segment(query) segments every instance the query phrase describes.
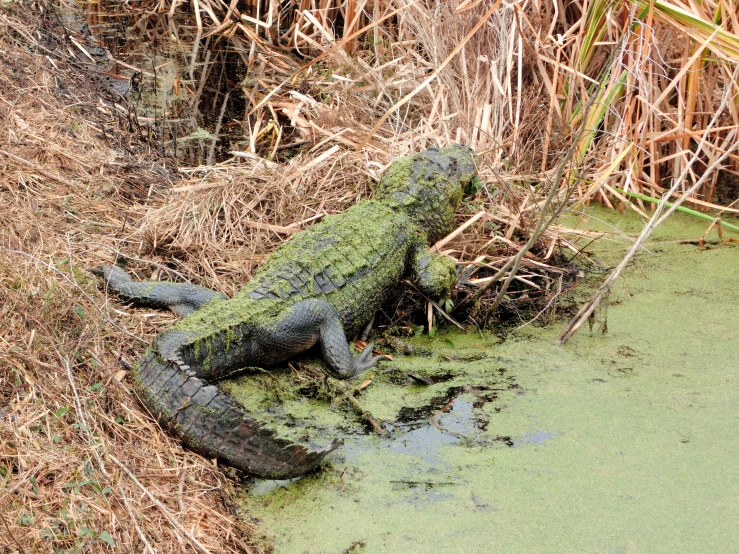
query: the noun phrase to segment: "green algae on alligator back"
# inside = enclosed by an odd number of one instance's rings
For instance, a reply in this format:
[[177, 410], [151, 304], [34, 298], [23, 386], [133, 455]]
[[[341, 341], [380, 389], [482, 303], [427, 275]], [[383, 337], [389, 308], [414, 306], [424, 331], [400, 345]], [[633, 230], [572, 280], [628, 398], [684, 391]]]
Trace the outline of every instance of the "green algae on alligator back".
[[[334, 464], [318, 474], [258, 496], [244, 495], [243, 503], [274, 535], [276, 553], [342, 552], [353, 545], [356, 552], [731, 552], [739, 541], [739, 464], [736, 431], [739, 427], [739, 309], [739, 274], [736, 270], [737, 245], [702, 249], [676, 241], [700, 238], [705, 228], [684, 216], [669, 220], [646, 247], [657, 255], [642, 254], [614, 290], [608, 314], [608, 334], [579, 332], [564, 349], [554, 346], [560, 327], [523, 330], [502, 343], [487, 335], [442, 333], [432, 340], [425, 337], [413, 341], [434, 353], [428, 358], [398, 358], [388, 375], [380, 374], [360, 399], [375, 414], [391, 420], [410, 405], [423, 423], [403, 433], [400, 424], [388, 439], [364, 434], [349, 435], [344, 450], [331, 456]], [[485, 382], [499, 368], [505, 372], [496, 397], [480, 405], [476, 395], [461, 389], [456, 401], [427, 410], [435, 393], [451, 386]], [[406, 373], [443, 376], [436, 391], [401, 379]], [[595, 209], [595, 215], [610, 225], [640, 227], [639, 220]], [[609, 264], [618, 261], [617, 243], [602, 240], [595, 256]], [[488, 358], [468, 359], [484, 352]]]

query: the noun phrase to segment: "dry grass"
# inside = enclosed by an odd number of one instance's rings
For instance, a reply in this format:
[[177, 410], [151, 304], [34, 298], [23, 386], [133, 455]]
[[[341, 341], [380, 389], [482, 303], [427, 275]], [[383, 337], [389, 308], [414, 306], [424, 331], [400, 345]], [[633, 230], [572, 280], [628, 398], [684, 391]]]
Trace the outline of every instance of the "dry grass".
[[[136, 211], [163, 204], [160, 195], [146, 196], [149, 185], [163, 186], [169, 183], [156, 168], [171, 163], [158, 158], [139, 137], [120, 132], [110, 108], [88, 93], [90, 86], [59, 59], [28, 53], [37, 45], [35, 28], [16, 16], [0, 11], [0, 145], [0, 319], [3, 323], [0, 346], [0, 552], [101, 551], [146, 552], [250, 552], [251, 528], [235, 516], [230, 499], [231, 485], [211, 462], [182, 450], [134, 403], [121, 363], [134, 361], [153, 332], [172, 321], [170, 316], [110, 308], [87, 271], [119, 246], [118, 236], [137, 219]], [[117, 144], [103, 140], [101, 128], [114, 129], [121, 141]], [[60, 95], [59, 83], [66, 83], [67, 96]]]
[[[391, 0], [251, 0], [237, 7], [207, 0], [188, 5], [197, 10], [182, 14], [168, 0], [161, 0], [150, 9], [127, 3], [128, 15], [146, 16], [150, 32], [178, 29], [177, 42], [172, 50], [193, 80], [175, 88], [190, 88], [193, 94], [185, 95], [210, 130], [234, 130], [219, 151], [242, 150], [273, 160], [285, 145], [303, 142], [368, 148], [373, 158], [457, 140], [481, 151], [485, 164], [500, 173], [519, 175], [553, 170], [584, 118], [588, 131], [576, 144], [582, 160], [595, 157], [578, 192], [583, 201], [598, 199], [609, 205], [628, 202], [623, 190], [660, 196], [684, 167], [725, 90], [737, 91], [731, 75], [739, 48], [735, 1], [694, 3], [671, 0], [648, 2], [589, 0], [583, 2]], [[739, 104], [734, 97], [703, 149], [692, 176], [699, 175], [736, 138]], [[722, 174], [739, 173], [739, 157], [731, 155], [692, 200], [702, 210], [716, 208], [716, 182]], [[204, 96], [203, 83], [223, 91], [224, 74], [238, 85], [227, 94]], [[318, 57], [300, 65], [285, 52]], [[214, 148], [200, 146], [212, 164]], [[582, 107], [593, 101], [596, 107], [585, 114]], [[639, 201], [633, 207], [645, 212]]]
[[[233, 511], [229, 482], [212, 463], [182, 450], [134, 403], [124, 368], [133, 364], [151, 337], [173, 322], [173, 316], [127, 308], [105, 297], [87, 271], [101, 263], [124, 263], [140, 276], [187, 280], [232, 294], [277, 245], [296, 231], [367, 196], [385, 166], [397, 155], [458, 140], [476, 148], [481, 157], [479, 191], [467, 197], [458, 214], [459, 229], [436, 247], [459, 262], [469, 283], [456, 289], [456, 317], [482, 325], [492, 315], [514, 315], [517, 324], [546, 319], [548, 307], [571, 286], [569, 271], [557, 267], [557, 256], [577, 253], [568, 230], [551, 223], [572, 199], [627, 205], [629, 190], [660, 196], [673, 176], [686, 172], [685, 188], [736, 139], [738, 112], [732, 73], [739, 42], [733, 0], [685, 5], [660, 0], [647, 4], [590, 0], [581, 3], [403, 0], [254, 0], [230, 5], [203, 0], [183, 5], [164, 1], [116, 4], [116, 15], [99, 3], [84, 5], [92, 27], [137, 16], [137, 31], [154, 40], [92, 72], [86, 64], [94, 46], [113, 45], [73, 27], [64, 39], [51, 4], [44, 18], [30, 7], [0, 7], [0, 315], [5, 325], [0, 337], [0, 531], [0, 552], [123, 550], [257, 552], [252, 531]], [[412, 316], [433, 327], [441, 312], [408, 288], [375, 324], [379, 327], [404, 326]], [[92, 91], [130, 68], [140, 69], [144, 92], [161, 92], [131, 105]], [[690, 196], [701, 209], [713, 207], [714, 176]], [[698, 142], [720, 100], [732, 97], [705, 141]], [[719, 166], [725, 173], [738, 170], [734, 153]], [[178, 157], [199, 167], [177, 166]], [[477, 297], [486, 287], [495, 294]], [[645, 213], [650, 207], [628, 204]]]

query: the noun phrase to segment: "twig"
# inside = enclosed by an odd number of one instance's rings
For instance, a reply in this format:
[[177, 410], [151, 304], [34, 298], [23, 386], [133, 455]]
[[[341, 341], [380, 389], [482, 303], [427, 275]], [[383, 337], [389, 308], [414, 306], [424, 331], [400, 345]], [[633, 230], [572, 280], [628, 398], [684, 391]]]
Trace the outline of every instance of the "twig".
[[[578, 178], [568, 177], [569, 181], [566, 187], [561, 201], [547, 218], [546, 213], [560, 195], [560, 185], [574, 158], [579, 152], [578, 146], [581, 140], [589, 130], [587, 129], [588, 115], [593, 107], [598, 94], [593, 94], [583, 108], [583, 117], [581, 117], [579, 126], [565, 157], [557, 166], [554, 177], [550, 180], [550, 188], [546, 198], [540, 204], [540, 214], [535, 227], [525, 244], [517, 254], [512, 258], [486, 283], [466, 299], [454, 308], [453, 313], [463, 311], [473, 304], [508, 271], [509, 272], [488, 312], [495, 310], [501, 303], [508, 288], [513, 280], [524, 257], [541, 237], [550, 225], [555, 222], [564, 210], [571, 195], [579, 182]], [[611, 63], [604, 65], [601, 76], [608, 71], [614, 57], [615, 49], [611, 57]], [[576, 173], [579, 177], [583, 173], [582, 169]], [[624, 43], [622, 38], [619, 44]]]
[[361, 335], [360, 334], [360, 339], [364, 342], [366, 342], [368, 338], [374, 323], [376, 314], [373, 314], [372, 318], [369, 322], [365, 327]]
[[363, 408], [361, 405], [348, 390], [345, 384], [338, 380], [330, 377], [328, 377], [328, 382], [332, 384], [341, 394], [343, 399], [350, 405], [355, 413], [370, 424], [373, 428], [376, 434], [381, 435], [386, 434], [386, 431], [372, 414]]
[[466, 328], [459, 323], [443, 310], [437, 303], [427, 296], [421, 292], [417, 286], [412, 282], [408, 280], [404, 280], [403, 282], [411, 287], [419, 294], [430, 303], [437, 312], [445, 318], [451, 323], [464, 332], [467, 332]]
[[186, 479], [187, 473], [185, 469], [183, 468], [181, 477], [178, 486], [178, 504], [181, 513], [185, 513], [185, 507], [183, 501], [183, 497], [184, 487]]
[[1, 512], [0, 513], [0, 518], [8, 531], [9, 534], [11, 538], [16, 544], [21, 554], [25, 554], [25, 551], [21, 544], [18, 541], [12, 532]]
[[118, 485], [119, 496], [122, 500], [125, 507], [133, 524], [137, 534], [146, 548], [146, 551], [152, 554], [156, 554], [156, 552], [151, 545], [143, 531], [139, 525], [132, 508], [122, 487]]
[[174, 526], [187, 537], [196, 549], [203, 554], [210, 554], [210, 551], [204, 546], [178, 521], [171, 514], [168, 508], [157, 499], [136, 477], [129, 469], [112, 454], [108, 453], [108, 457], [123, 471], [160, 510], [163, 514], [170, 522]]
[[419, 0], [411, 0], [408, 4], [400, 7], [367, 24], [367, 25], [345, 37], [301, 67], [289, 77], [284, 80], [264, 97], [247, 115], [251, 116], [260, 109], [285, 85], [293, 81], [299, 75], [331, 54], [342, 48], [352, 40], [387, 20], [392, 18]]
[[[539, 318], [542, 314], [546, 313], [555, 301], [562, 293], [562, 282], [564, 276], [560, 275], [557, 281], [558, 285], [558, 290], [549, 300], [544, 308], [538, 312], [534, 318], [519, 326], [514, 331], [518, 331], [531, 324]], [[570, 290], [568, 287], [565, 292]]]
[[502, 2], [502, 0], [497, 0], [485, 13], [475, 25], [455, 47], [445, 60], [442, 61], [427, 78], [412, 91], [387, 110], [357, 147], [356, 150], [361, 151], [376, 133], [389, 116], [413, 98], [417, 94], [429, 85], [464, 47], [469, 41], [485, 23]]
[[40, 165], [0, 149], [0, 154], [19, 162], [31, 168], [40, 174], [52, 180], [69, 187], [73, 189], [75, 185], [61, 177], [53, 174], [44, 169]]
[[[85, 418], [82, 406], [71, 370], [68, 358], [63, 357], [54, 345], [58, 356], [63, 363], [65, 367], [68, 380], [72, 389], [76, 412], [84, 427], [88, 440], [91, 444], [91, 451], [97, 462], [101, 473], [110, 481], [112, 481], [98, 452], [97, 444], [92, 441], [94, 435]], [[141, 541], [144, 543], [148, 552], [155, 554], [154, 550], [141, 529], [130, 505], [122, 487], [118, 485], [119, 494], [127, 510]]]
[[274, 225], [257, 221], [245, 220], [245, 222], [249, 227], [260, 230], [265, 230], [277, 233], [278, 234], [284, 234], [291, 235], [299, 232], [300, 229]]
[[469, 219], [450, 234], [436, 242], [431, 248], [431, 252], [438, 253], [442, 247], [455, 238], [474, 223], [487, 214], [485, 210], [479, 212]]
[[276, 151], [280, 151], [295, 148], [311, 143], [311, 141], [309, 140], [299, 140], [294, 142], [285, 144], [281, 144], [276, 147]]
[[422, 481], [400, 480], [390, 480], [389, 483], [398, 484], [404, 484], [408, 485], [413, 486], [423, 485], [428, 487], [457, 485], [459, 483], [450, 481], [446, 482]]
[[[686, 214], [706, 220], [711, 222], [711, 227], [719, 223], [724, 227], [735, 231], [739, 231], [739, 227], [725, 222], [722, 222], [720, 217], [716, 217], [681, 206], [677, 206], [676, 210]], [[646, 195], [631, 191], [626, 191], [613, 186], [613, 189], [622, 194], [648, 202], [655, 204], [659, 204], [662, 200], [657, 199]], [[673, 203], [664, 201], [664, 206], [671, 208]], [[690, 199], [691, 203], [695, 201], [695, 199]], [[737, 210], [729, 210], [733, 212]]]

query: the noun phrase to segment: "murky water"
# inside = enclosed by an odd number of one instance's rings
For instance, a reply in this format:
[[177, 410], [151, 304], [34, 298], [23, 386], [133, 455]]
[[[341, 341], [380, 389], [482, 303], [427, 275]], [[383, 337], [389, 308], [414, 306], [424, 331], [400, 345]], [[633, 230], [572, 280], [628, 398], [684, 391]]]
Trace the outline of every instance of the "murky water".
[[[330, 433], [346, 435], [346, 442], [323, 472], [291, 483], [261, 482], [245, 491], [245, 503], [273, 534], [277, 553], [415, 552], [735, 552], [739, 547], [739, 269], [739, 247], [731, 244], [702, 251], [697, 245], [677, 244], [676, 237], [699, 238], [704, 227], [686, 218], [676, 218], [648, 245], [654, 255], [642, 255], [615, 288], [607, 315], [609, 333], [601, 335], [582, 330], [563, 349], [554, 345], [561, 325], [546, 329], [527, 328], [504, 342], [480, 333], [446, 334], [414, 342], [433, 353], [427, 357], [402, 357], [384, 365], [359, 400], [393, 430], [387, 437], [368, 436], [346, 411], [294, 395], [279, 409], [265, 399], [266, 384], [255, 407], [278, 418], [294, 416], [293, 435], [322, 444]], [[599, 257], [609, 264], [618, 257], [624, 243], [601, 241]], [[633, 232], [640, 222], [600, 211], [597, 215]], [[427, 377], [429, 385], [407, 375]]]

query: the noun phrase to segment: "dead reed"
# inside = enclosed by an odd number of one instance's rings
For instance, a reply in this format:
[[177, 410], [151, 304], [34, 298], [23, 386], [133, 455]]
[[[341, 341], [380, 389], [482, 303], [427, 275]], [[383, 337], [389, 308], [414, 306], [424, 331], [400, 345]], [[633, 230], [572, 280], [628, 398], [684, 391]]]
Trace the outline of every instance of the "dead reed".
[[[190, 4], [186, 14], [166, 0], [153, 4], [126, 4], [127, 13], [146, 18], [152, 34], [177, 31], [177, 51], [192, 81], [181, 85], [194, 91], [188, 98], [201, 115], [208, 113], [208, 130], [232, 126], [241, 138], [230, 145], [272, 160], [289, 144], [327, 144], [393, 154], [428, 145], [458, 140], [480, 151], [486, 164], [497, 171], [523, 174], [551, 172], [573, 138], [588, 101], [598, 104], [585, 121], [588, 132], [577, 141], [579, 155], [596, 157], [578, 192], [581, 200], [630, 205], [644, 214], [646, 207], [637, 199], [632, 205], [624, 191], [659, 197], [685, 165], [720, 101], [722, 91], [736, 88], [730, 77], [739, 47], [735, 1], [695, 3], [672, 0], [637, 2], [593, 0], [575, 3], [538, 1], [452, 0], [253, 0], [237, 5], [203, 0]], [[739, 114], [737, 99], [731, 100], [703, 147], [697, 165], [690, 171], [693, 179], [735, 140]], [[737, 174], [739, 158], [732, 153], [690, 201], [701, 210], [716, 208], [716, 184]], [[208, 99], [208, 109], [202, 108], [204, 82], [213, 85], [212, 74], [224, 74], [226, 60], [241, 71], [230, 73], [238, 88]], [[243, 95], [239, 109], [226, 104]], [[304, 56], [303, 64], [285, 53]]]

